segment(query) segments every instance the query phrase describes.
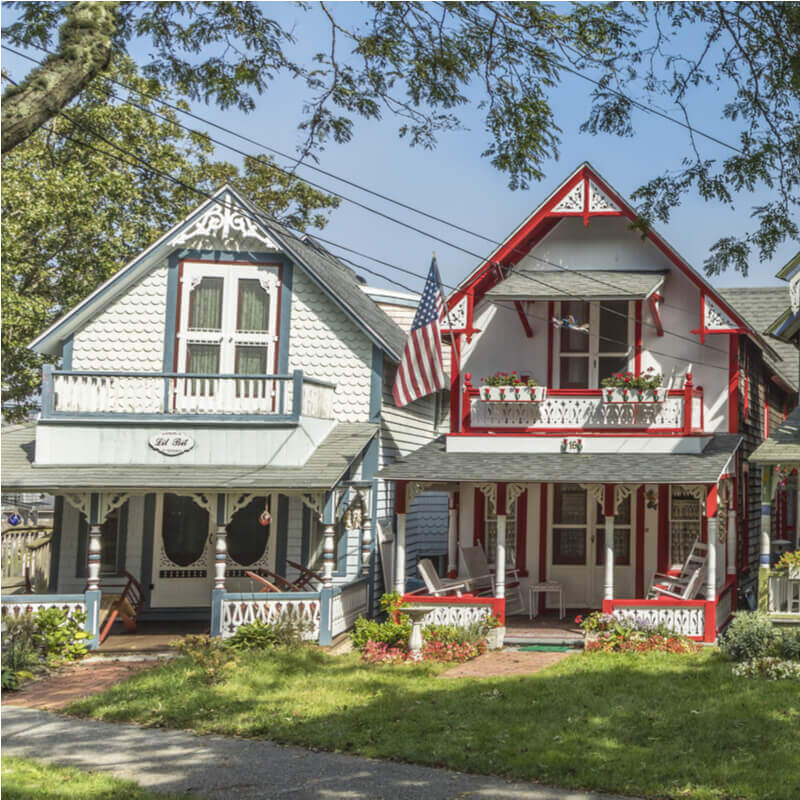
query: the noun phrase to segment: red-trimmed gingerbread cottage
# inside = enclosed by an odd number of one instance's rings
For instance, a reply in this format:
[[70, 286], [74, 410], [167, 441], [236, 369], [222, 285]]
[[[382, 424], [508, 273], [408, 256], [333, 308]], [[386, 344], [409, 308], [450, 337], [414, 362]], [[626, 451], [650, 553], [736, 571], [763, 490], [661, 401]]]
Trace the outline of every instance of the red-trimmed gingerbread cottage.
[[[451, 349], [450, 432], [382, 470], [380, 476], [396, 482], [395, 589], [406, 590], [405, 515], [414, 497], [426, 491], [449, 492], [448, 573], [463, 576], [467, 567], [461, 548], [481, 544], [496, 575], [493, 601], [449, 597], [445, 604], [454, 609], [482, 605], [503, 618], [506, 607], [505, 566], [519, 570], [525, 613], [557, 608], [620, 610], [664, 622], [697, 639], [712, 641], [738, 604], [749, 599], [758, 564], [760, 471], [747, 465], [748, 454], [797, 404], [797, 363], [792, 348], [761, 335], [788, 300], [788, 288], [717, 290], [656, 232], [634, 229], [635, 212], [627, 201], [587, 163], [575, 170], [449, 297], [444, 343]], [[700, 578], [692, 587], [676, 581], [672, 596], [651, 591], [654, 573], [679, 574], [696, 544], [705, 557]], [[795, 484], [790, 481], [777, 501], [789, 511], [777, 522], [794, 530]], [[543, 583], [557, 590], [540, 592]]]

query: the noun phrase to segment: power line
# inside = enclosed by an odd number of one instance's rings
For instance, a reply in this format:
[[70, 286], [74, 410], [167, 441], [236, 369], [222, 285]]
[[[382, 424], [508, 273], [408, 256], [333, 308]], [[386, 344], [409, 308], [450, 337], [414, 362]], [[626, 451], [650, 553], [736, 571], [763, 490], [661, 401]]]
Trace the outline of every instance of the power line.
[[[477, 253], [410, 224], [312, 181], [301, 179], [315, 188], [333, 195], [360, 208], [475, 258], [485, 264], [490, 258]], [[462, 231], [467, 230], [460, 226], [393, 199], [329, 172], [324, 172], [337, 180], [341, 180], [361, 190], [369, 193]], [[209, 140], [242, 156], [252, 158], [283, 173], [293, 179], [297, 176], [273, 162], [266, 162], [232, 145], [203, 133]], [[168, 102], [108, 76], [107, 80], [124, 88], [150, 98], [180, 113], [185, 113], [194, 118], [203, 121], [200, 117]], [[136, 102], [122, 98], [111, 90], [107, 93], [121, 102], [134, 106], [142, 111], [193, 133], [192, 129]], [[512, 252], [531, 258], [560, 271], [572, 273], [571, 269], [534, 254], [528, 250], [513, 248]], [[524, 279], [559, 293], [556, 287], [520, 269], [516, 274]], [[625, 292], [621, 287], [592, 275], [590, 271], [582, 271], [582, 276], [617, 292]], [[207, 123], [272, 152], [280, 152], [272, 148], [215, 123]], [[3, 43], [3, 48], [38, 65], [44, 63]], [[694, 340], [670, 330], [669, 335], [694, 344]], [[504, 244], [477, 233], [480, 238], [499, 246]], [[614, 315], [626, 318], [628, 316], [612, 309], [607, 310]], [[652, 323], [642, 320], [642, 325], [654, 329], [658, 327]], [[53, 52], [37, 45], [33, 46], [49, 54]], [[686, 311], [682, 308], [664, 303], [664, 306]], [[591, 302], [591, 298], [579, 297], [583, 302]], [[725, 353], [720, 348], [710, 347], [718, 352]]]
[[[127, 165], [145, 169], [177, 184], [206, 199], [213, 199], [213, 195], [195, 187], [151, 165], [147, 161], [123, 148], [87, 127], [80, 124], [71, 119], [64, 111], [59, 112], [72, 126], [83, 130], [108, 144], [121, 153], [136, 159], [137, 164], [122, 158]], [[88, 148], [110, 159], [119, 160], [119, 156], [113, 155], [88, 143], [70, 136], [64, 132], [49, 128], [53, 133], [71, 140], [80, 146]], [[363, 265], [346, 258], [341, 259], [358, 268], [387, 280], [395, 285], [410, 291], [415, 290], [399, 282], [386, 277], [381, 273], [377, 273]], [[238, 206], [230, 206], [217, 199], [216, 202], [222, 207], [236, 211], [257, 224], [261, 224], [262, 220]], [[426, 276], [384, 261], [384, 265], [416, 277], [423, 281], [426, 280]], [[628, 354], [631, 349], [630, 342], [597, 335], [598, 339], [623, 346]], [[490, 304], [518, 315], [517, 309], [494, 300], [487, 300]], [[691, 363], [701, 365], [727, 372], [727, 368], [700, 360]], [[675, 355], [648, 348], [649, 353], [675, 359]], [[526, 317], [537, 319], [551, 325], [553, 321], [535, 314], [526, 313]], [[283, 226], [290, 230], [289, 226]]]

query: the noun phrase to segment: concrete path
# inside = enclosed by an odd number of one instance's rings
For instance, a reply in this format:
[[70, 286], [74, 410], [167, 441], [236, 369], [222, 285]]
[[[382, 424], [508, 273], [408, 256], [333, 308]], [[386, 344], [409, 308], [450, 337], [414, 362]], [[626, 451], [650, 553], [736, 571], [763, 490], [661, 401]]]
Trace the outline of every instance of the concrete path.
[[5, 756], [24, 756], [86, 769], [108, 771], [121, 778], [133, 779], [148, 789], [166, 792], [189, 792], [216, 800], [242, 800], [286, 798], [293, 800], [331, 800], [337, 798], [380, 800], [476, 800], [481, 797], [502, 800], [622, 800], [612, 796], [502, 781], [501, 779], [341, 754], [313, 751], [261, 741], [215, 736], [200, 736], [189, 733], [69, 718], [44, 711], [3, 705], [2, 710], [2, 749]]

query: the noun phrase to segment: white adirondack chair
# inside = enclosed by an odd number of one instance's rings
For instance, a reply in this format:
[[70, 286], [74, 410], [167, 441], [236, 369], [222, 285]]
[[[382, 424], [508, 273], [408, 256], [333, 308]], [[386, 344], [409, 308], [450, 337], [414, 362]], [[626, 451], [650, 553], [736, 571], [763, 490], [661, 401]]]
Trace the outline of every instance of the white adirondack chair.
[[[483, 590], [495, 594], [495, 575], [481, 546], [461, 546], [460, 551], [467, 572], [476, 589]], [[513, 607], [508, 609], [508, 614], [526, 610], [519, 575], [519, 571], [515, 568], [510, 568], [505, 571], [506, 579], [506, 598], [517, 602], [509, 604]]]
[[697, 568], [679, 591], [671, 591], [661, 586], [655, 585], [653, 589], [657, 596], [664, 596], [686, 600], [693, 599], [702, 586], [705, 572], [704, 568]]
[[427, 592], [433, 596], [439, 596], [448, 594], [454, 592], [457, 596], [461, 596], [462, 592], [472, 592], [472, 581], [468, 579], [457, 580], [443, 579], [439, 576], [431, 560], [429, 559], [420, 559], [418, 563], [418, 570], [425, 584]]

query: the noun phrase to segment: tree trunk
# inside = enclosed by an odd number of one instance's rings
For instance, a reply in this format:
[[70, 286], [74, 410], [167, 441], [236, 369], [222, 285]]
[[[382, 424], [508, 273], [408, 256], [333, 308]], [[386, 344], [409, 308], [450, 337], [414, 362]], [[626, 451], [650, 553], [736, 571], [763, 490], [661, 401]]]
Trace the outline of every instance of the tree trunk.
[[78, 95], [89, 82], [109, 65], [112, 51], [112, 37], [115, 27], [116, 2], [78, 2], [67, 6], [65, 21], [60, 31], [58, 53], [47, 58], [42, 65], [33, 70], [20, 85], [8, 87], [2, 98], [2, 153], [6, 153], [33, 133]]

